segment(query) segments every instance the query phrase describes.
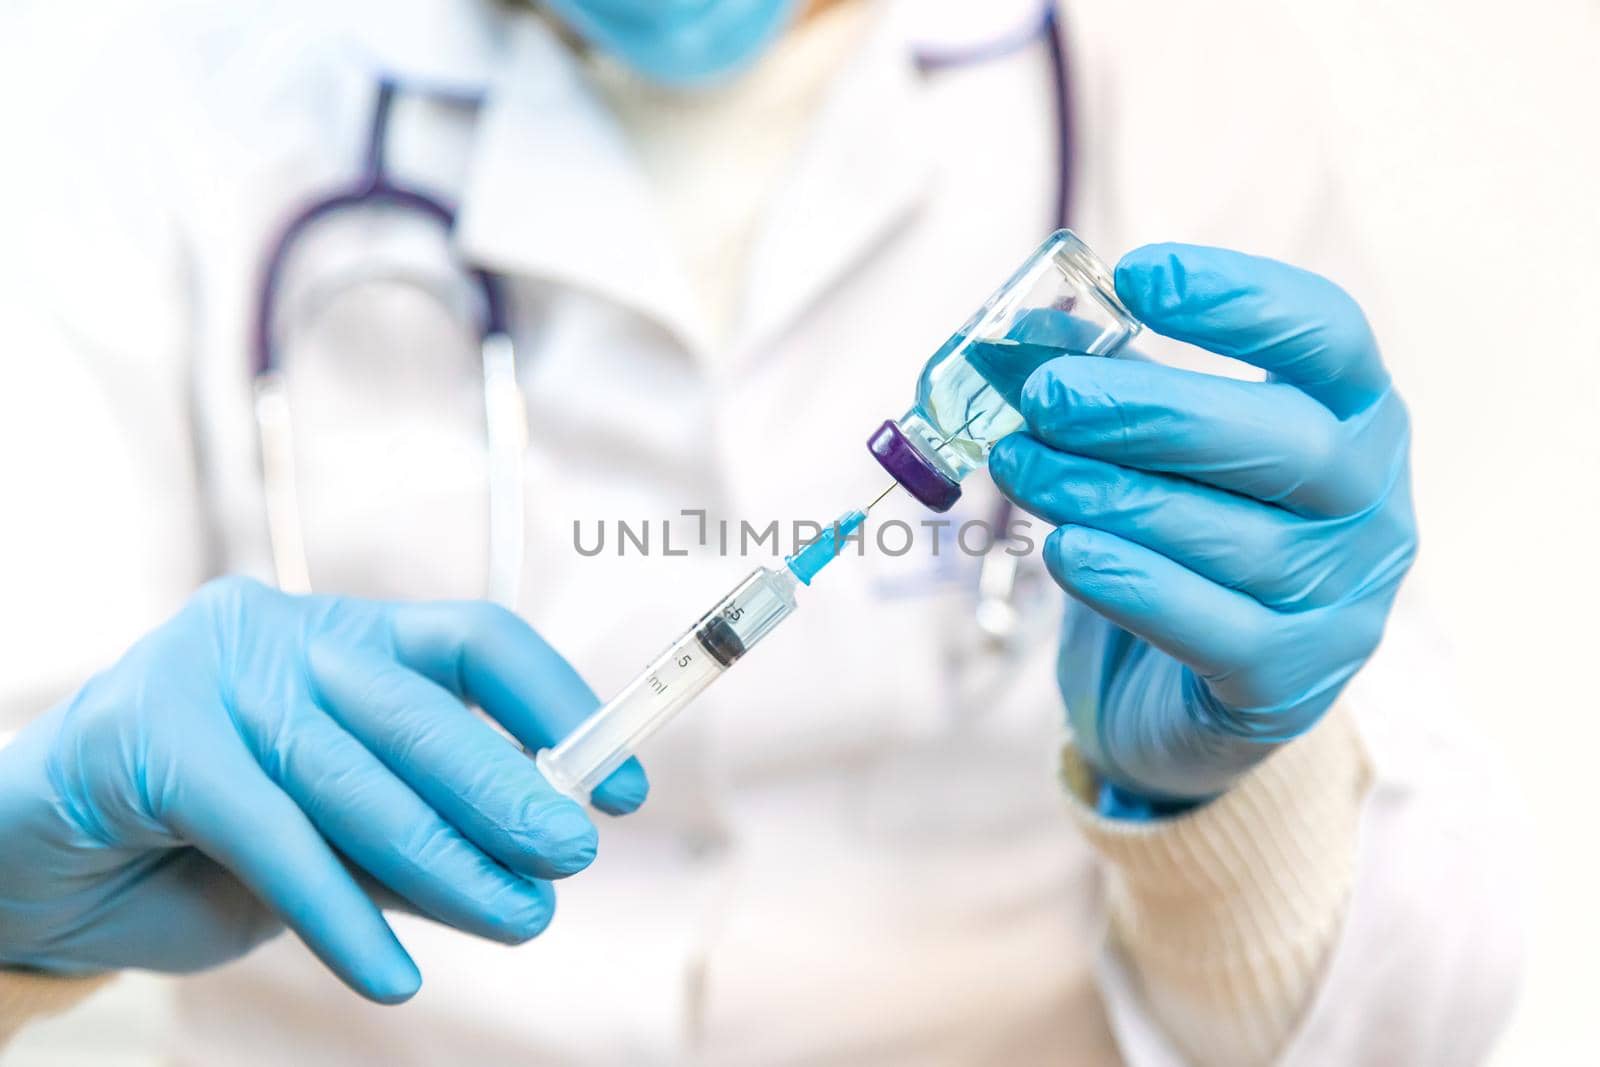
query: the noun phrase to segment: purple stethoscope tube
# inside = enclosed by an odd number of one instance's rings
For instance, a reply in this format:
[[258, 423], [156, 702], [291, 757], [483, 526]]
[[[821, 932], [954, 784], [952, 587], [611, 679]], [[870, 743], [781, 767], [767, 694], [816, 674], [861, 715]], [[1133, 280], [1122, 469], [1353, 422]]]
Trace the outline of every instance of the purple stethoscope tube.
[[[252, 323], [249, 370], [256, 390], [256, 414], [269, 537], [280, 586], [295, 592], [309, 589], [294, 473], [290, 415], [276, 335], [276, 320], [284, 273], [295, 244], [319, 223], [342, 212], [376, 208], [407, 212], [432, 219], [448, 234], [457, 220], [454, 206], [428, 193], [396, 181], [387, 171], [386, 149], [391, 115], [400, 87], [396, 79], [386, 75], [379, 80], [360, 174], [352, 183], [314, 199], [292, 214], [277, 232], [265, 258]], [[525, 413], [516, 381], [516, 356], [509, 329], [504, 282], [497, 274], [463, 263], [462, 270], [478, 290], [480, 307], [476, 330], [483, 351], [490, 454], [490, 594], [505, 603], [513, 603], [521, 574], [521, 450], [526, 442]], [[1017, 29], [991, 40], [960, 49], [917, 49], [913, 58], [919, 71], [929, 75], [1004, 58], [1042, 39], [1046, 47], [1052, 80], [1058, 165], [1054, 228], [1066, 227], [1074, 190], [1074, 127], [1063, 23], [1055, 0], [1044, 0], [1039, 13]], [[425, 87], [420, 93], [430, 99], [471, 106], [482, 102], [479, 94]], [[1014, 512], [1009, 502], [1002, 502], [995, 516], [998, 530], [1006, 530]]]
[[[351, 185], [322, 196], [301, 208], [281, 227], [266, 257], [253, 323], [251, 373], [255, 376], [282, 369], [278, 364], [273, 326], [285, 265], [294, 246], [315, 224], [345, 210], [387, 208], [411, 212], [434, 220], [448, 233], [455, 225], [455, 208], [430, 194], [396, 183], [387, 172], [386, 151], [389, 123], [398, 89], [396, 81], [386, 76], [379, 81], [361, 172]], [[497, 276], [477, 268], [467, 270], [479, 290], [483, 310], [477, 331], [479, 339], [508, 332], [503, 285]]]
[[[268, 540], [279, 587], [291, 592], [310, 592], [311, 582], [304, 541], [295, 468], [291, 409], [276, 340], [276, 316], [284, 271], [296, 242], [324, 220], [347, 211], [375, 209], [401, 211], [431, 219], [448, 234], [455, 225], [455, 208], [436, 197], [393, 180], [385, 166], [388, 130], [398, 87], [394, 79], [383, 77], [379, 82], [361, 172], [353, 183], [314, 200], [293, 214], [278, 232], [266, 258], [252, 326], [250, 364]], [[480, 307], [476, 329], [482, 360], [489, 481], [489, 555], [486, 595], [507, 606], [515, 605], [521, 584], [525, 547], [523, 469], [527, 438], [526, 415], [518, 384], [515, 346], [509, 331], [504, 286], [498, 275], [464, 264], [461, 271], [477, 288]], [[423, 94], [444, 102], [477, 105], [479, 97], [434, 89]]]

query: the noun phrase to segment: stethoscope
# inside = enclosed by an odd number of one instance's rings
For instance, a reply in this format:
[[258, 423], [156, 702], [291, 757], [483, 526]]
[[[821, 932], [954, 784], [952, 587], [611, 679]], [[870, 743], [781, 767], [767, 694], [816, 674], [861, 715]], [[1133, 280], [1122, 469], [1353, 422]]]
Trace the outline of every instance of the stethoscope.
[[[278, 585], [287, 592], [308, 592], [311, 587], [293, 459], [292, 419], [276, 332], [276, 315], [285, 267], [298, 241], [326, 219], [352, 211], [377, 209], [408, 212], [433, 221], [446, 233], [454, 229], [455, 207], [430, 194], [395, 181], [388, 172], [385, 152], [391, 115], [400, 88], [392, 78], [381, 79], [367, 137], [363, 168], [354, 182], [307, 203], [282, 226], [267, 256], [252, 329], [252, 364], [255, 416], [269, 539]], [[482, 269], [458, 265], [476, 289], [479, 307], [474, 329], [481, 355], [488, 461], [489, 552], [486, 596], [509, 607], [516, 603], [524, 564], [526, 522], [523, 489], [527, 435], [526, 412], [518, 383], [515, 345], [507, 323], [503, 279]], [[427, 96], [456, 103], [477, 104], [477, 98], [432, 89]]]
[[[388, 172], [386, 150], [392, 110], [402, 89], [394, 78], [379, 80], [360, 174], [353, 182], [310, 201], [286, 220], [268, 251], [255, 306], [251, 362], [255, 416], [268, 538], [279, 587], [289, 592], [308, 592], [312, 588], [293, 458], [293, 424], [276, 327], [285, 269], [298, 242], [327, 219], [355, 211], [383, 210], [408, 213], [430, 220], [448, 234], [456, 223], [455, 207], [434, 195], [399, 182]], [[527, 432], [526, 411], [518, 383], [516, 350], [507, 322], [504, 279], [490, 272], [458, 262], [457, 269], [476, 288], [478, 312], [473, 324], [481, 355], [487, 451], [489, 547], [485, 594], [502, 605], [515, 606], [523, 577], [526, 527], [523, 488]], [[1058, 181], [1054, 206], [1056, 227], [1065, 226], [1072, 197], [1073, 130], [1063, 26], [1054, 0], [1046, 0], [1039, 15], [1009, 34], [968, 48], [949, 50], [919, 49], [914, 58], [919, 71], [929, 74], [1002, 58], [1042, 39], [1047, 49], [1053, 83], [1058, 157]], [[977, 584], [976, 620], [979, 632], [1004, 648], [1020, 640], [1022, 615], [1017, 600], [1021, 557], [1001, 537], [981, 561]], [[479, 95], [432, 88], [407, 90], [435, 101], [470, 106], [481, 103]], [[1014, 515], [1010, 503], [1002, 501], [991, 518], [993, 530], [1006, 531]]]

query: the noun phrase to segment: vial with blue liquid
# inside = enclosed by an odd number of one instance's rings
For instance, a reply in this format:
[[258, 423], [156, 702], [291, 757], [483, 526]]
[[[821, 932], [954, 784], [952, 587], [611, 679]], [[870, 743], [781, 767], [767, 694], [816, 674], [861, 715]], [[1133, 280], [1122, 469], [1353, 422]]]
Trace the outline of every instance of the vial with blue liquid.
[[1019, 393], [1034, 368], [1061, 355], [1111, 356], [1141, 329], [1116, 294], [1110, 269], [1068, 229], [1052, 234], [929, 360], [918, 378], [915, 403], [902, 417], [884, 422], [868, 439], [869, 449], [900, 486], [931, 510], [944, 512], [959, 500], [961, 480], [986, 463], [989, 451], [999, 439], [1023, 426]]

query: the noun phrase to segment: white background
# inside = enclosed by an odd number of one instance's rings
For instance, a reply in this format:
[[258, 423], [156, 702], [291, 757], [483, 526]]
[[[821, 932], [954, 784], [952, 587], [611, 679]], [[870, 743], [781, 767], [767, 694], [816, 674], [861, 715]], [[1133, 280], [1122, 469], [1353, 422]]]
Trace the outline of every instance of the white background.
[[[1524, 997], [1496, 1064], [1600, 1063], [1593, 1005], [1600, 948], [1600, 861], [1595, 858], [1596, 755], [1600, 752], [1600, 564], [1600, 209], [1600, 3], [1588, 0], [1525, 0], [1517, 4], [1451, 0], [1284, 0], [1306, 25], [1341, 123], [1339, 149], [1366, 245], [1387, 298], [1368, 307], [1414, 411], [1423, 550], [1414, 578], [1438, 608], [1461, 661], [1470, 713], [1503, 751], [1535, 814], [1539, 894], [1531, 907], [1532, 951]], [[104, 1034], [105, 1044], [88, 1063], [143, 1062], [134, 1050], [159, 1027], [162, 1013], [157, 979], [130, 980], [65, 1018], [33, 1028], [0, 1059], [6, 1065], [57, 1063], [64, 1035]]]

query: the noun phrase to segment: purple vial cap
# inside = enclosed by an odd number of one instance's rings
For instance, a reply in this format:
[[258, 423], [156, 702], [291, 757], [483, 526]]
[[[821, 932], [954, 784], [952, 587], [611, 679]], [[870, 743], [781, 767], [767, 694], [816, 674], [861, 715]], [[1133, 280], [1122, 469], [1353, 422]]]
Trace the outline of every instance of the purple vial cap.
[[927, 507], [937, 512], [948, 511], [960, 497], [960, 485], [943, 473], [913, 445], [894, 421], [890, 420], [883, 423], [869, 438], [867, 444], [872, 454], [896, 482]]

